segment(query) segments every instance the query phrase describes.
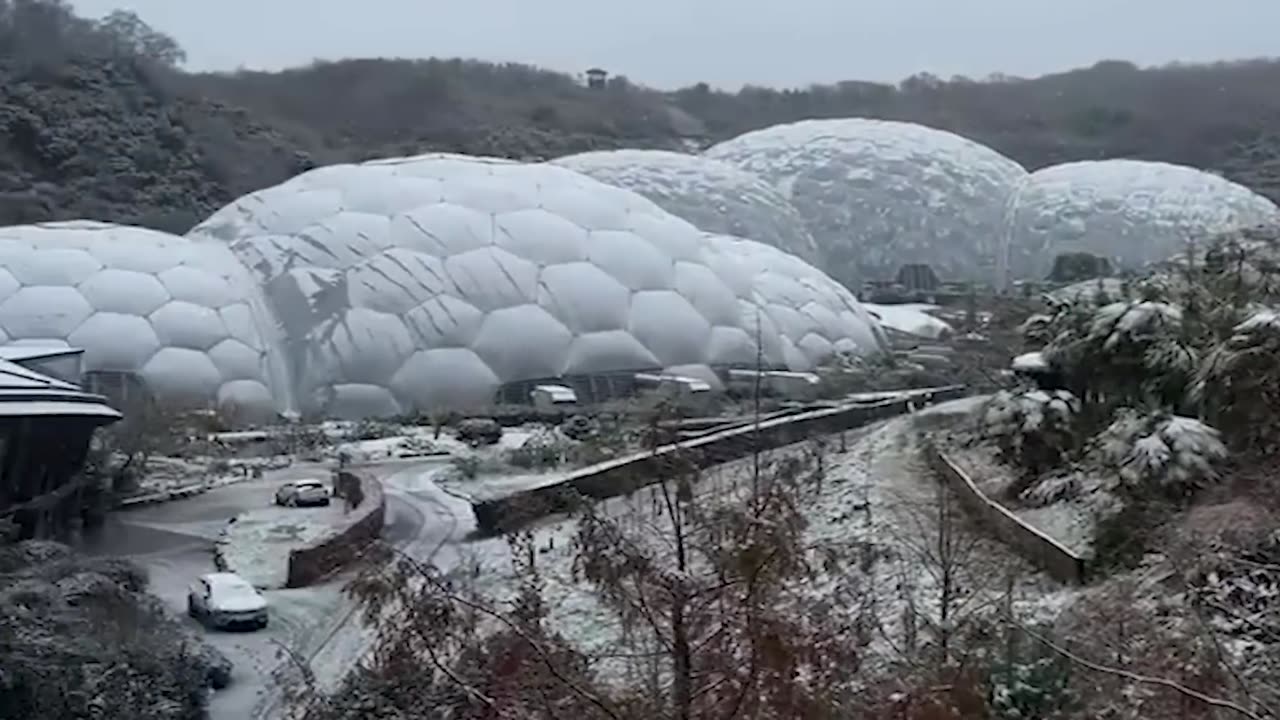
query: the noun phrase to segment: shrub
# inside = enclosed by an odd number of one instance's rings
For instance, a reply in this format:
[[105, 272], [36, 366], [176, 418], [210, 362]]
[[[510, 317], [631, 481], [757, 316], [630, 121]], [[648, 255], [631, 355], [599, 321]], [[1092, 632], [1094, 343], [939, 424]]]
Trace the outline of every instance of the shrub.
[[1097, 447], [1105, 462], [1119, 469], [1119, 477], [1124, 485], [1134, 490], [1149, 489], [1176, 496], [1188, 494], [1217, 479], [1216, 465], [1226, 458], [1227, 452], [1216, 429], [1198, 420], [1161, 411], [1142, 412], [1129, 407], [1118, 412], [1116, 418], [1097, 438]]
[[1024, 392], [1002, 391], [995, 394], [980, 410], [981, 435], [995, 441], [1005, 459], [1034, 475], [1057, 465], [1075, 444], [1073, 420], [1079, 409], [1079, 403], [1075, 396], [1064, 390], [1050, 391], [1033, 390]]

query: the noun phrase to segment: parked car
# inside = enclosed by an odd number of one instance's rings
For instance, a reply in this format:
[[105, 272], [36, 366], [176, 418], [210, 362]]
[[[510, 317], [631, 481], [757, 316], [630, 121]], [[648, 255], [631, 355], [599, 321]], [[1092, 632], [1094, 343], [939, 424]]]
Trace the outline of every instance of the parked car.
[[188, 592], [188, 614], [208, 627], [225, 628], [246, 627], [260, 629], [268, 626], [268, 612], [266, 600], [250, 583], [234, 573], [218, 572], [199, 576]]
[[277, 505], [294, 507], [324, 505], [330, 504], [330, 493], [326, 485], [322, 481], [313, 479], [306, 479], [287, 482], [276, 490], [275, 501]]

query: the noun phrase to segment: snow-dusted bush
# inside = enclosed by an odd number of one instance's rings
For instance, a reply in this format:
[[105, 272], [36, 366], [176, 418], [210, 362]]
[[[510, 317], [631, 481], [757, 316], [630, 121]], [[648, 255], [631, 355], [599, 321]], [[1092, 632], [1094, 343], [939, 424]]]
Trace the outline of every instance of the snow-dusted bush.
[[1038, 473], [1058, 463], [1062, 457], [1074, 444], [1073, 420], [1079, 409], [1079, 402], [1073, 394], [1062, 390], [1054, 391], [1033, 390], [1021, 392], [1009, 391], [998, 392], [980, 408], [980, 432], [982, 436], [995, 442], [1007, 460], [1017, 464], [1031, 473]]
[[1149, 487], [1172, 493], [1188, 493], [1217, 479], [1215, 465], [1226, 457], [1227, 452], [1216, 429], [1196, 419], [1162, 412], [1144, 412], [1126, 408], [1118, 412], [1115, 420], [1098, 437], [1098, 448], [1103, 459], [1118, 471], [1119, 477], [1129, 487]]
[[1069, 385], [1086, 401], [1116, 402], [1137, 401], [1153, 401], [1163, 405], [1175, 405], [1196, 370], [1196, 350], [1183, 338], [1181, 309], [1169, 303], [1151, 300], [1110, 303], [1094, 311], [1086, 327], [1071, 326], [1058, 335], [1045, 350], [1046, 360], [1069, 379]]
[[65, 718], [95, 718], [103, 720], [152, 720], [205, 717], [206, 687], [224, 687], [232, 674], [229, 660], [172, 617], [158, 598], [145, 592], [146, 571], [128, 561], [77, 556], [66, 548], [47, 543], [30, 542], [0, 548], [0, 717], [33, 720], [61, 720]]
[[1190, 397], [1208, 419], [1224, 430], [1233, 445], [1263, 452], [1274, 451], [1280, 443], [1280, 415], [1276, 412], [1280, 405], [1280, 313], [1273, 309], [1264, 309], [1255, 312], [1233, 328], [1232, 335], [1212, 349], [1202, 363], [1189, 392]]
[[565, 436], [555, 429], [540, 429], [532, 434], [518, 447], [507, 450], [505, 454], [506, 461], [514, 466], [527, 469], [544, 469], [557, 467], [568, 460], [577, 443]]

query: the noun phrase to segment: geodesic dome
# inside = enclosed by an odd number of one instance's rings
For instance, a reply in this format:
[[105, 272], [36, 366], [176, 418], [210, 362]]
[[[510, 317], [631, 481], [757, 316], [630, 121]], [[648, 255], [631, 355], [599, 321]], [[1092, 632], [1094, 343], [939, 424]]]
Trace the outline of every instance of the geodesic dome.
[[1190, 242], [1206, 243], [1215, 235], [1280, 220], [1280, 212], [1270, 200], [1224, 178], [1185, 166], [1134, 160], [1081, 161], [1048, 167], [1030, 174], [1023, 182], [1013, 200], [1007, 227], [1010, 277], [1041, 280], [1050, 272], [1054, 258], [1063, 252], [1085, 252], [1110, 259], [1113, 267], [1137, 269], [1151, 262], [1160, 262], [1187, 250]]
[[215, 405], [244, 419], [271, 418], [288, 400], [275, 391], [285, 386], [273, 368], [263, 312], [253, 278], [223, 243], [202, 242], [146, 229], [85, 221], [0, 227], [0, 342], [82, 347], [84, 372], [135, 378], [159, 401], [204, 406]]
[[810, 370], [838, 354], [865, 354], [866, 347], [887, 351], [888, 342], [877, 322], [848, 290], [821, 271], [799, 258], [762, 243], [729, 236], [708, 234], [704, 238], [708, 244], [707, 255], [708, 264], [744, 302], [743, 308], [749, 330], [754, 330], [758, 310], [761, 337], [778, 337], [784, 364], [794, 370]]
[[[756, 364], [755, 324], [739, 295], [707, 262], [707, 243], [700, 231], [639, 195], [552, 164], [527, 165], [499, 160], [437, 154], [317, 169], [235, 201], [192, 230], [189, 237], [224, 241], [257, 275], [279, 321], [296, 394], [303, 411], [348, 418], [490, 405], [499, 387], [524, 381], [672, 368], [709, 375], [711, 366]], [[787, 368], [783, 338], [771, 334], [763, 343], [769, 363]], [[879, 353], [880, 347], [858, 347], [862, 353]]]
[[553, 163], [579, 172], [602, 182], [636, 192], [673, 214], [710, 233], [728, 235], [762, 242], [811, 262], [818, 260], [817, 246], [800, 215], [790, 201], [760, 177], [729, 164], [701, 156], [661, 150], [622, 149], [582, 153], [557, 159]]
[[1003, 283], [998, 273], [1005, 206], [1026, 172], [1020, 165], [991, 149], [951, 133], [909, 123], [866, 119], [805, 120], [753, 131], [709, 148], [704, 155], [729, 163], [764, 178], [783, 193], [801, 213], [822, 254], [821, 269], [854, 289], [866, 280], [892, 280], [903, 264], [926, 263], [945, 281], [968, 280]]

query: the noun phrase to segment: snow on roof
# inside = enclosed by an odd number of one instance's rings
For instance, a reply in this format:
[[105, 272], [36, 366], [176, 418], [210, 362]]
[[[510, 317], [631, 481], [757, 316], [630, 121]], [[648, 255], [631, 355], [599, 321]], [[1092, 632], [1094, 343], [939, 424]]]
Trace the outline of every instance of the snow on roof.
[[106, 404], [105, 400], [100, 396], [84, 392], [79, 386], [43, 374], [4, 359], [0, 359], [0, 417], [54, 417], [58, 416], [94, 418], [111, 422], [121, 419], [122, 415]]

